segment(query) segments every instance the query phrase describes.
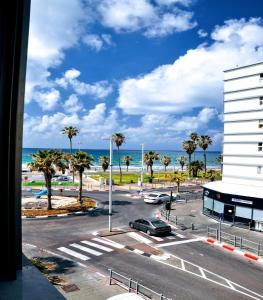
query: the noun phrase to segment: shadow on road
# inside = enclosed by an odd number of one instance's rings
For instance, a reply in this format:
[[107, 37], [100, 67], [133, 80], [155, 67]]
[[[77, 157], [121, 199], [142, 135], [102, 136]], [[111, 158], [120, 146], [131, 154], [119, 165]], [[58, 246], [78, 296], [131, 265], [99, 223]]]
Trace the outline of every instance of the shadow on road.
[[[111, 202], [113, 203], [111, 204], [116, 205], [129, 205], [133, 203], [131, 201], [119, 200], [115, 200]], [[101, 203], [101, 204], [106, 205], [110, 204], [109, 203], [109, 201], [104, 201], [102, 202]]]
[[78, 266], [77, 265], [75, 262], [65, 259], [59, 257], [51, 256], [49, 257], [34, 257], [35, 259], [39, 259], [44, 265], [48, 267], [48, 268], [45, 273], [49, 273], [51, 272], [57, 274], [62, 274], [74, 272], [72, 269], [72, 267]]

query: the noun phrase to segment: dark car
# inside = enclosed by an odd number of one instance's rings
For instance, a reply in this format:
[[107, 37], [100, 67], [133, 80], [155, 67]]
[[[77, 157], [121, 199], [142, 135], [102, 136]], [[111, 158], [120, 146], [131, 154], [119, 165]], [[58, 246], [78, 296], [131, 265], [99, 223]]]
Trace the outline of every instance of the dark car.
[[147, 219], [138, 219], [134, 221], [129, 222], [129, 226], [132, 228], [145, 232], [150, 235], [168, 234], [169, 233], [171, 232], [171, 227], [161, 220], [156, 218], [151, 218]]

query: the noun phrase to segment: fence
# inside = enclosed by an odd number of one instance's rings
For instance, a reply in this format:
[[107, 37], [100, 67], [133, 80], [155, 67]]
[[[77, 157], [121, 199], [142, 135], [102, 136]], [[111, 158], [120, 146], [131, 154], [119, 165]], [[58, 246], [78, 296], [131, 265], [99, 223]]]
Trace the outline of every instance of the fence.
[[223, 231], [219, 228], [215, 228], [207, 226], [207, 236], [209, 237], [213, 237], [220, 242], [225, 242], [234, 246], [235, 247], [249, 251], [255, 253], [259, 256], [263, 256], [263, 246], [262, 242], [255, 242], [247, 239], [243, 237], [234, 235]]
[[109, 269], [110, 274], [109, 277], [109, 283], [110, 285], [114, 283], [119, 285], [124, 288], [128, 290], [129, 293], [135, 293], [142, 296], [142, 297], [146, 299], [157, 300], [172, 300], [172, 298], [168, 298], [163, 295], [158, 293], [134, 280], [114, 271], [111, 269]]

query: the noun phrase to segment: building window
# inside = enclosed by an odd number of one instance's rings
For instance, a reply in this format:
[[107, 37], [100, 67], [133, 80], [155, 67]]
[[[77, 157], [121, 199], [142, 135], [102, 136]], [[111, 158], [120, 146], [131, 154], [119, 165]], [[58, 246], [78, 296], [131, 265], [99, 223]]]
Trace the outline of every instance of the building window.
[[259, 166], [257, 168], [257, 174], [261, 174], [262, 168], [263, 167]]
[[259, 104], [262, 105], [263, 105], [263, 97], [260, 97], [259, 100]]
[[259, 142], [258, 145], [258, 151], [261, 152], [262, 152], [263, 148], [263, 143], [261, 142]]
[[259, 128], [263, 128], [263, 119], [262, 119], [260, 120], [259, 121]]

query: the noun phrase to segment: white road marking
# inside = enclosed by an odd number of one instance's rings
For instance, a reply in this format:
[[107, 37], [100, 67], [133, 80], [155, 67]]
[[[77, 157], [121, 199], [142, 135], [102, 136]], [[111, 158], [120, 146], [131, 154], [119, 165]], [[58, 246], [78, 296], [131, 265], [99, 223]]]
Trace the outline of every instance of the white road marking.
[[77, 258], [85, 261], [91, 259], [87, 256], [83, 255], [79, 253], [69, 249], [65, 247], [61, 247], [57, 249], [63, 252], [68, 254]]
[[149, 244], [154, 243], [152, 241], [146, 238], [135, 232], [129, 232], [128, 235], [129, 236], [132, 238], [134, 238], [136, 240], [146, 244]]
[[80, 242], [90, 246], [103, 250], [107, 252], [109, 252], [113, 251], [113, 249], [100, 245], [99, 244], [88, 241], [84, 241], [86, 240]]
[[[151, 236], [151, 238], [159, 242], [164, 241], [164, 239], [156, 236]], [[142, 234], [147, 236], [148, 238], [148, 234], [147, 234], [143, 232], [139, 232]]]
[[[179, 266], [172, 265], [167, 262], [159, 260], [159, 262], [165, 265], [188, 273], [203, 279], [232, 290], [233, 291], [244, 295], [252, 299], [258, 300], [262, 300], [263, 299], [263, 295], [261, 295], [249, 289], [231, 281], [229, 279], [225, 278], [222, 276], [212, 272], [206, 269], [202, 268], [206, 273], [206, 277], [198, 273], [195, 273], [186, 269], [185, 265], [182, 261], [187, 262], [187, 263], [200, 269], [200, 267], [188, 261], [182, 259], [174, 255], [171, 255], [171, 257], [175, 258], [181, 261], [181, 262], [182, 267], [177, 267]], [[217, 277], [225, 282], [225, 284], [215, 280], [209, 278], [209, 274], [213, 274], [212, 275]], [[184, 268], [183, 270], [183, 266], [184, 264]]]
[[182, 270], [185, 271], [185, 267], [184, 260], [181, 260]]
[[103, 253], [100, 252], [89, 248], [83, 246], [75, 243], [71, 244], [70, 245], [70, 246], [81, 250], [88, 253], [92, 254], [96, 256], [99, 256], [103, 254]]
[[226, 281], [233, 290], [237, 290], [236, 289], [229, 280], [226, 280]]
[[194, 239], [190, 239], [182, 241], [177, 241], [166, 243], [156, 245], [157, 248], [161, 247], [165, 247], [169, 246], [182, 244], [195, 242], [203, 240], [203, 238], [198, 238]]
[[138, 249], [134, 249], [133, 253], [134, 252], [138, 254], [143, 254], [144, 252]]
[[203, 278], [206, 279], [206, 276], [204, 272], [203, 268], [199, 267], [199, 270]]
[[121, 249], [123, 249], [125, 246], [121, 244], [115, 242], [105, 238], [101, 239], [103, 238], [93, 238], [92, 240], [105, 244], [114, 248]]
[[179, 233], [173, 232], [173, 234], [174, 234], [180, 238], [187, 238], [185, 236]]
[[105, 278], [107, 277], [103, 274], [99, 272], [97, 272], [95, 273], [104, 278]]
[[173, 236], [167, 236], [166, 238], [170, 240], [173, 240], [177, 237]]

